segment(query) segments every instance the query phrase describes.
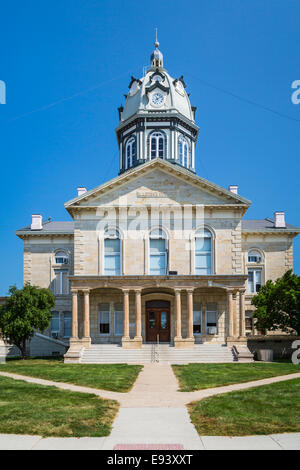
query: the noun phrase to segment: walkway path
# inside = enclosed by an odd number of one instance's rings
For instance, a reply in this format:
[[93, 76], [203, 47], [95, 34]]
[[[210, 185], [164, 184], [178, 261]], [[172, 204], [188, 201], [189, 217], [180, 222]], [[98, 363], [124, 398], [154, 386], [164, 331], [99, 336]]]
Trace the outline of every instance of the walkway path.
[[52, 449], [65, 448], [105, 449], [110, 450], [121, 446], [129, 448], [139, 445], [156, 445], [175, 446], [182, 449], [250, 449], [300, 449], [300, 433], [269, 436], [230, 437], [206, 436], [199, 436], [190, 419], [185, 405], [195, 400], [199, 400], [214, 395], [282, 381], [300, 378], [300, 373], [291, 374], [243, 383], [192, 392], [179, 392], [177, 380], [170, 366], [166, 364], [146, 364], [140, 374], [132, 390], [128, 393], [120, 393], [52, 381], [0, 371], [0, 375], [43, 385], [49, 385], [64, 389], [85, 393], [92, 393], [103, 398], [116, 399], [121, 405], [118, 415], [114, 422], [111, 435], [106, 438], [83, 438], [79, 439], [71, 438], [51, 438], [43, 439], [37, 436], [24, 436], [0, 435], [0, 449], [12, 448]]
[[179, 385], [171, 367], [166, 364], [145, 364], [134, 386], [131, 391], [127, 393], [115, 392], [83, 386], [53, 381], [6, 372], [0, 372], [0, 376], [4, 376], [19, 380], [23, 380], [27, 382], [50, 386], [54, 386], [62, 389], [85, 393], [92, 393], [103, 398], [116, 400], [120, 403], [122, 408], [159, 407], [166, 407], [171, 408], [184, 406], [191, 402], [219, 394], [235, 391], [268, 384], [300, 378], [300, 373], [296, 373], [241, 383], [207, 389], [191, 392], [182, 392], [178, 391]]

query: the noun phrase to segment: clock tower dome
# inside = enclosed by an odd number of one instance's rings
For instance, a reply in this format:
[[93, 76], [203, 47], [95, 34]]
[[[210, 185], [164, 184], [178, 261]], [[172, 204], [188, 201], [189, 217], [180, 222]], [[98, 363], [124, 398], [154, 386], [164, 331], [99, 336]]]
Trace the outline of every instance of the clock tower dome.
[[172, 78], [164, 67], [163, 62], [163, 55], [159, 49], [159, 43], [155, 41], [155, 49], [151, 55], [150, 67], [142, 78], [136, 78], [132, 76], [129, 85], [129, 92], [126, 96], [125, 106], [118, 109], [120, 122], [116, 130], [120, 153], [120, 174], [155, 158], [161, 158], [195, 172], [195, 147], [199, 130], [195, 122], [195, 114], [196, 108], [191, 106], [189, 96], [186, 91], [186, 86], [183, 76]]

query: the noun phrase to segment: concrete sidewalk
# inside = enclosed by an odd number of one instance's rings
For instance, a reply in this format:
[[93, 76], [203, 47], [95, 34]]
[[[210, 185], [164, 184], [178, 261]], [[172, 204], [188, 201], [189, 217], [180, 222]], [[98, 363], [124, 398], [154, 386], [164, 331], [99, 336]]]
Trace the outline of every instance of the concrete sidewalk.
[[[235, 437], [213, 436], [195, 436], [192, 441], [184, 446], [184, 450], [300, 450], [300, 433], [289, 433], [287, 434], [280, 434], [260, 436]], [[43, 438], [39, 436], [29, 436], [9, 434], [0, 434], [0, 450], [113, 450], [114, 446], [120, 443], [118, 439], [113, 439], [112, 436], [101, 438]], [[151, 435], [151, 439], [137, 439], [134, 444], [148, 443], [157, 444], [158, 449], [162, 449], [162, 444], [169, 444], [170, 442], [156, 442]], [[182, 442], [182, 436], [172, 434], [172, 444], [177, 443], [176, 440]], [[125, 439], [127, 444], [132, 443]]]
[[28, 382], [84, 393], [92, 393], [102, 398], [116, 399], [121, 405], [119, 412], [113, 424], [111, 435], [104, 438], [44, 438], [32, 436], [0, 435], [0, 449], [95, 449], [112, 450], [117, 446], [128, 447], [146, 445], [157, 445], [160, 450], [164, 444], [167, 448], [171, 445], [181, 449], [189, 450], [222, 449], [267, 449], [274, 450], [279, 449], [300, 450], [300, 433], [260, 436], [236, 437], [210, 436], [199, 436], [191, 421], [185, 405], [191, 402], [215, 395], [297, 378], [300, 378], [300, 373], [292, 374], [238, 384], [190, 392], [178, 392], [179, 385], [171, 367], [166, 364], [146, 364], [140, 373], [134, 386], [129, 393], [119, 393], [41, 379], [3, 372], [0, 375]]
[[75, 385], [47, 380], [8, 372], [0, 372], [0, 376], [3, 376], [32, 383], [49, 386], [54, 386], [58, 388], [83, 393], [91, 393], [103, 398], [116, 400], [120, 403], [122, 408], [159, 407], [183, 407], [191, 402], [212, 396], [233, 391], [243, 390], [249, 388], [300, 378], [300, 373], [295, 373], [282, 376], [273, 377], [247, 382], [212, 388], [191, 392], [180, 392], [177, 380], [170, 365], [164, 364], [145, 364], [137, 379], [136, 383], [130, 392], [126, 393], [115, 392], [88, 387]]

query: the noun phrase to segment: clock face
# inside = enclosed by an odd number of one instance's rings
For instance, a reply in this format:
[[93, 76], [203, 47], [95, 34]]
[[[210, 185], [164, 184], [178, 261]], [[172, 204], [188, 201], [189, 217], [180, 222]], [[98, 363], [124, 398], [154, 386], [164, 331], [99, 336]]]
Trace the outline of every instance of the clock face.
[[152, 99], [151, 99], [153, 104], [157, 106], [163, 105], [162, 104], [164, 100], [164, 96], [160, 93], [156, 93], [152, 95]]

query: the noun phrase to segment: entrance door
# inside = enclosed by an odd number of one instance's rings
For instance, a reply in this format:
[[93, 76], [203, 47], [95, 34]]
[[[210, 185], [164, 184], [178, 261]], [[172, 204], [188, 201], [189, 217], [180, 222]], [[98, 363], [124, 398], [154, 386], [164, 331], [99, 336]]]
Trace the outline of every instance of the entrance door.
[[170, 309], [168, 301], [163, 303], [168, 305], [165, 306], [157, 307], [158, 306], [152, 307], [151, 303], [155, 305], [159, 304], [159, 302], [149, 302], [150, 305], [146, 305], [146, 341], [155, 342], [159, 339], [159, 342], [170, 342]]

